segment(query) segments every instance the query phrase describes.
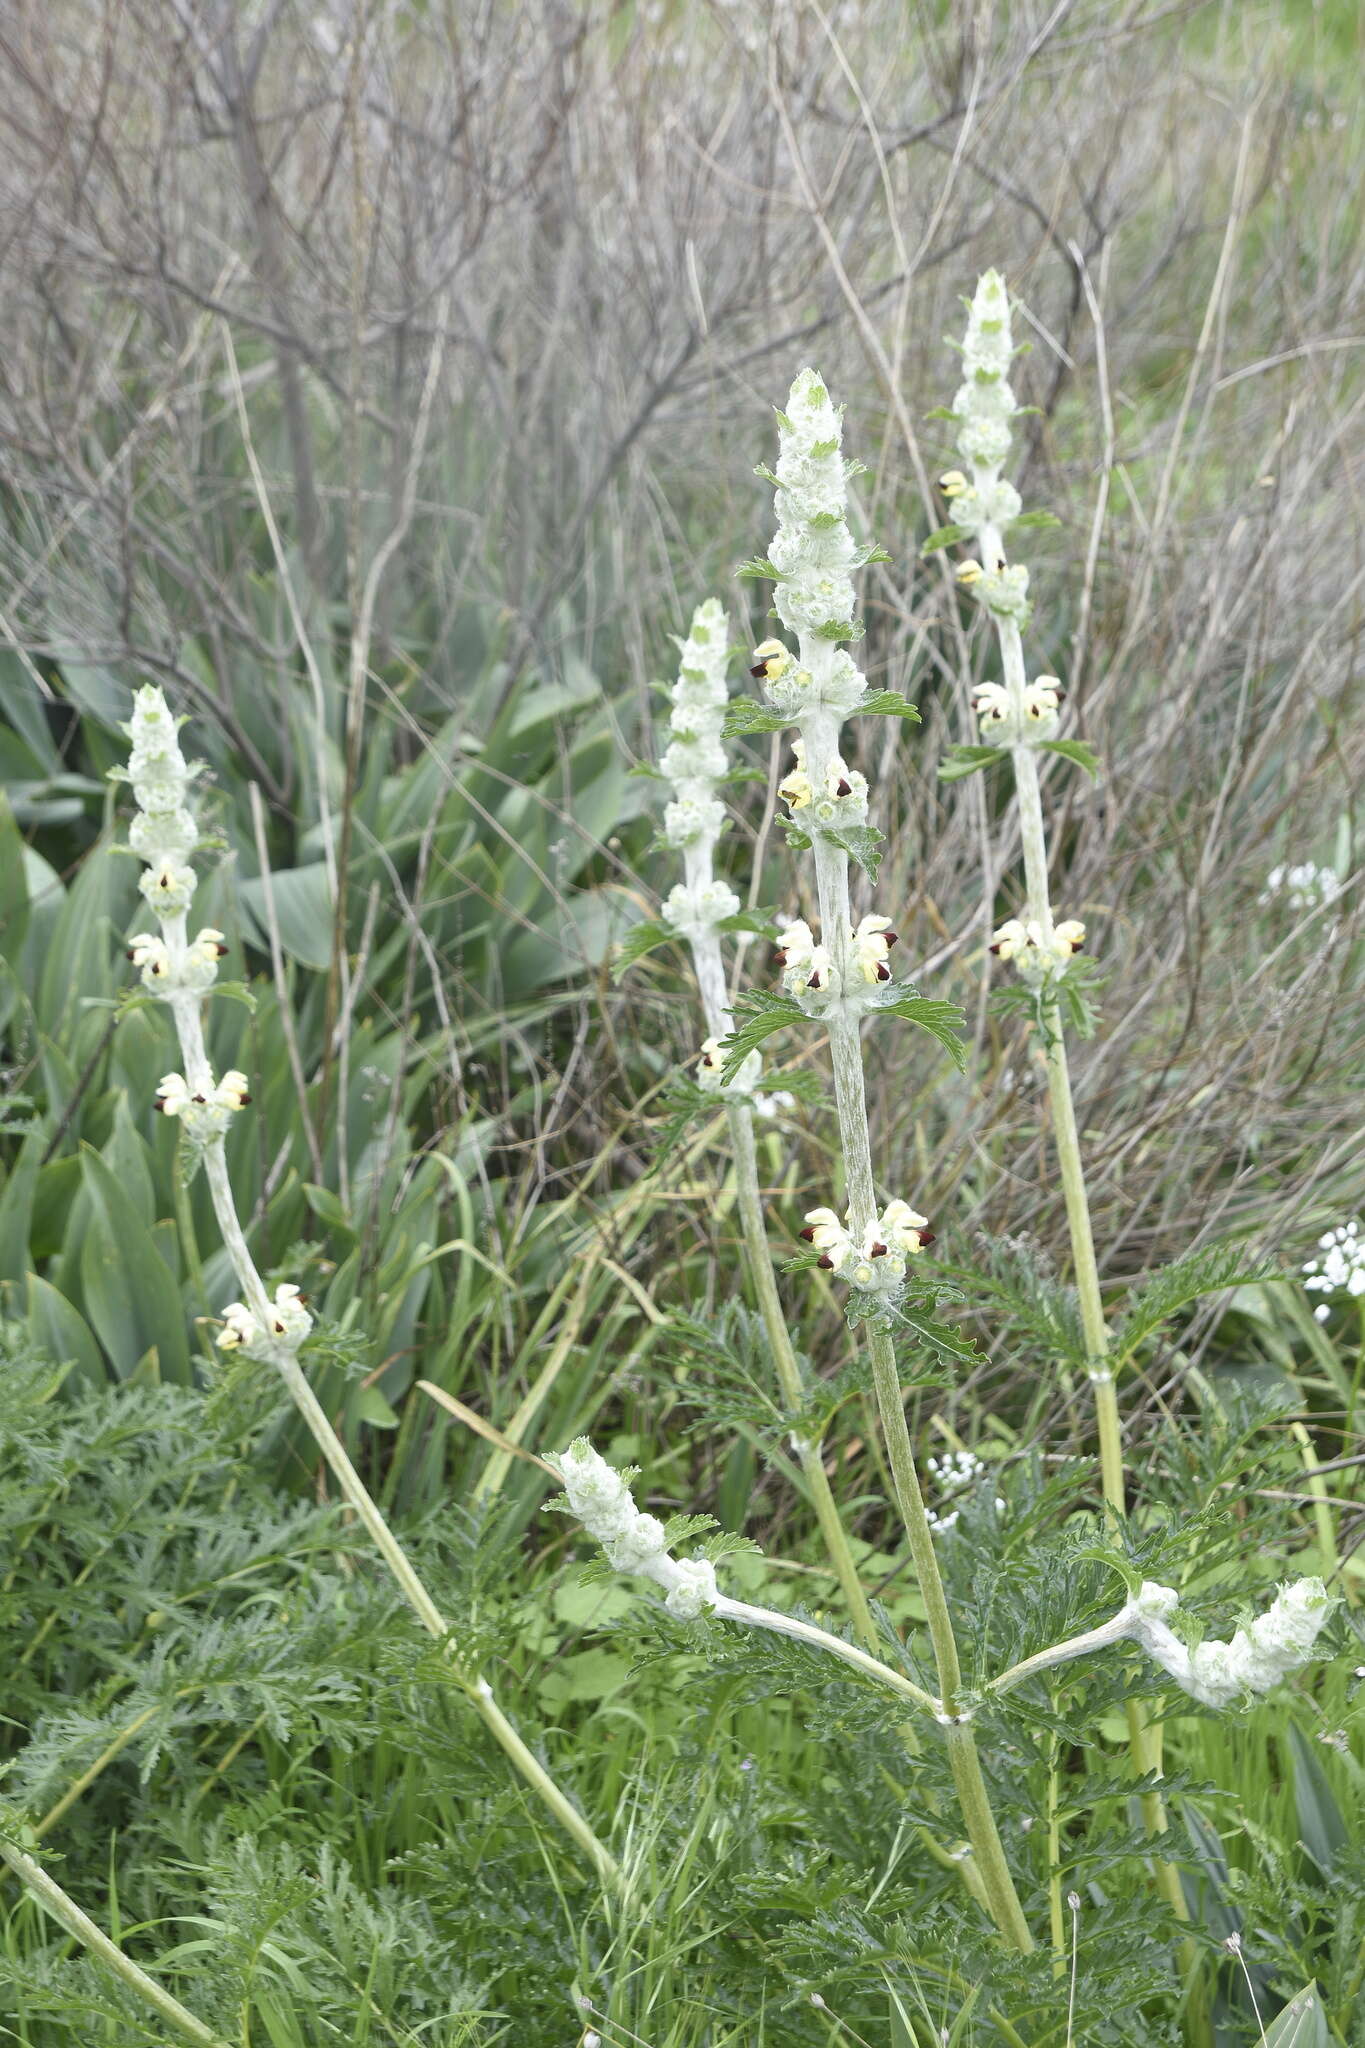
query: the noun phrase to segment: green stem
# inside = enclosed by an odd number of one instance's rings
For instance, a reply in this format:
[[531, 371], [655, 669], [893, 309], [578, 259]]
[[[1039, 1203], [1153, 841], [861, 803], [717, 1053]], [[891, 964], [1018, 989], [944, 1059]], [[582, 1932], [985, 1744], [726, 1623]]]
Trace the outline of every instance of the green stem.
[[[736, 1184], [747, 1263], [782, 1395], [790, 1416], [798, 1414], [804, 1403], [804, 1387], [774, 1276], [760, 1192], [752, 1113], [746, 1105], [731, 1105], [728, 1115]], [[793, 1433], [791, 1442], [799, 1461], [825, 1546], [837, 1575], [855, 1629], [869, 1650], [876, 1652], [880, 1640], [824, 1465], [823, 1448], [819, 1439]]]
[[127, 1956], [74, 1902], [37, 1861], [15, 1845], [0, 1838], [0, 1855], [55, 1920], [182, 2036], [204, 2048], [229, 2048], [216, 2034]]
[[[262, 1352], [275, 1366], [349, 1504], [368, 1533], [422, 1626], [445, 1646], [457, 1684], [513, 1765], [585, 1854], [601, 1879], [616, 1888], [625, 1887], [620, 1866], [515, 1730], [494, 1699], [486, 1679], [462, 1666], [440, 1610], [360, 1477], [290, 1347], [275, 1343]], [[204, 1146], [203, 1166], [219, 1228], [245, 1302], [263, 1329], [271, 1328], [273, 1308], [249, 1249], [236, 1210], [221, 1136]], [[183, 995], [170, 999], [187, 1078], [195, 1088], [212, 1084], [203, 1037], [200, 997]], [[184, 918], [162, 921], [171, 944], [184, 944]]]

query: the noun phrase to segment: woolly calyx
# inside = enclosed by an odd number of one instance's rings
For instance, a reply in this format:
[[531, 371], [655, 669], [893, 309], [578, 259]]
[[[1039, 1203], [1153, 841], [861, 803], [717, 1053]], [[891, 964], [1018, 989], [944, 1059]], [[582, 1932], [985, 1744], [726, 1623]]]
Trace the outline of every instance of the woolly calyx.
[[169, 920], [183, 915], [188, 909], [196, 887], [196, 878], [193, 870], [173, 860], [164, 860], [156, 865], [145, 868], [139, 880], [139, 890], [147, 904], [160, 919]]
[[706, 1560], [675, 1560], [666, 1548], [663, 1524], [636, 1508], [626, 1476], [612, 1468], [584, 1437], [579, 1437], [564, 1452], [547, 1460], [562, 1481], [570, 1510], [601, 1545], [615, 1569], [652, 1579], [666, 1593], [665, 1605], [678, 1619], [693, 1620], [719, 1600], [714, 1567]]

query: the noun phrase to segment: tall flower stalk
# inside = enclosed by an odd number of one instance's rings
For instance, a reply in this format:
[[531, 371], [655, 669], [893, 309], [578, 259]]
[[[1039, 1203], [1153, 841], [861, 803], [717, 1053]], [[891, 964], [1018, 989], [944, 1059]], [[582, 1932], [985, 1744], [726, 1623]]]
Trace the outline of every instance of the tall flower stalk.
[[[1038, 770], [1038, 752], [1056, 744], [1063, 691], [1054, 675], [1028, 677], [1022, 637], [1029, 618], [1029, 569], [1008, 559], [1003, 532], [1023, 513], [1019, 491], [1001, 474], [1011, 446], [1011, 420], [1019, 408], [1008, 378], [1013, 352], [1008, 293], [1001, 275], [991, 270], [980, 278], [972, 301], [962, 351], [964, 376], [954, 401], [958, 450], [968, 468], [950, 471], [940, 480], [953, 522], [936, 540], [972, 542], [976, 552], [957, 565], [957, 579], [989, 613], [999, 647], [1002, 681], [977, 686], [972, 699], [982, 741], [1009, 754], [1015, 782], [1026, 894], [1025, 915], [1008, 920], [993, 933], [991, 952], [1011, 964], [1035, 998], [1097, 1430], [1104, 1501], [1115, 1520], [1126, 1512], [1126, 1481], [1121, 1424], [1070, 1077], [1061, 997], [1070, 962], [1085, 941], [1085, 927], [1075, 918], [1056, 919], [1049, 891], [1049, 857]], [[1160, 1770], [1160, 1737], [1138, 1701], [1127, 1705], [1132, 1761], [1141, 1777]], [[1158, 1864], [1161, 1887], [1178, 1916], [1187, 1917], [1184, 1896], [1174, 1866]], [[1165, 1813], [1159, 1793], [1151, 1792], [1142, 1802], [1149, 1834], [1165, 1832]]]
[[714, 850], [725, 825], [725, 809], [716, 790], [729, 765], [721, 736], [728, 697], [727, 621], [721, 603], [712, 597], [695, 610], [672, 692], [670, 741], [660, 763], [675, 792], [664, 816], [664, 838], [683, 857], [684, 879], [664, 901], [664, 918], [689, 943], [708, 1034], [695, 1067], [698, 1085], [725, 1104], [746, 1262], [787, 1415], [793, 1424], [790, 1437], [822, 1535], [855, 1628], [869, 1649], [877, 1647], [877, 1632], [825, 1468], [822, 1442], [796, 1423], [807, 1403], [801, 1372], [776, 1283], [760, 1189], [754, 1119], [762, 1056], [753, 1051], [726, 1082], [721, 1042], [733, 1027], [722, 950], [722, 933], [741, 907], [737, 894], [714, 876]]
[[797, 653], [774, 640], [756, 650], [755, 668], [775, 713], [799, 731], [795, 767], [782, 786], [794, 844], [810, 846], [821, 921], [818, 941], [802, 922], [780, 937], [784, 987], [806, 1013], [819, 1018], [828, 1034], [844, 1177], [845, 1218], [824, 1207], [807, 1215], [807, 1236], [823, 1265], [849, 1283], [869, 1349], [874, 1388], [895, 1491], [923, 1601], [938, 1679], [941, 1721], [963, 1818], [994, 1919], [1007, 1940], [1024, 1952], [1033, 1946], [992, 1812], [963, 1691], [958, 1649], [906, 1421], [892, 1332], [910, 1261], [931, 1239], [926, 1220], [900, 1199], [878, 1206], [864, 1088], [860, 1027], [865, 1016], [898, 1000], [887, 957], [895, 937], [888, 920], [868, 917], [853, 925], [849, 873], [851, 852], [870, 864], [878, 835], [868, 824], [866, 780], [842, 760], [840, 726], [868, 702], [865, 682], [844, 644], [856, 636], [853, 572], [876, 552], [855, 543], [847, 525], [847, 475], [840, 418], [819, 375], [807, 368], [797, 376], [779, 422], [779, 455], [773, 481], [778, 523], [768, 562], [778, 619], [797, 640]]
[[145, 864], [139, 890], [157, 922], [157, 933], [137, 933], [127, 949], [146, 990], [170, 1008], [181, 1053], [182, 1069], [161, 1079], [155, 1107], [179, 1121], [189, 1159], [204, 1172], [218, 1226], [243, 1298], [225, 1307], [218, 1344], [269, 1365], [279, 1374], [352, 1509], [363, 1524], [424, 1629], [447, 1645], [452, 1674], [464, 1695], [521, 1776], [578, 1844], [602, 1879], [617, 1886], [623, 1878], [618, 1864], [504, 1715], [485, 1677], [465, 1666], [450, 1638], [449, 1625], [358, 1474], [308, 1380], [297, 1355], [313, 1323], [297, 1285], [285, 1283], [271, 1297], [250, 1253], [235, 1205], [225, 1151], [226, 1131], [250, 1102], [246, 1077], [233, 1070], [215, 1078], [204, 1040], [203, 1009], [227, 949], [222, 934], [208, 927], [190, 937], [187, 920], [197, 883], [191, 859], [201, 837], [187, 798], [198, 769], [182, 756], [176, 724], [159, 689], [140, 688], [127, 732], [132, 749], [127, 772], [137, 807], [129, 843]]

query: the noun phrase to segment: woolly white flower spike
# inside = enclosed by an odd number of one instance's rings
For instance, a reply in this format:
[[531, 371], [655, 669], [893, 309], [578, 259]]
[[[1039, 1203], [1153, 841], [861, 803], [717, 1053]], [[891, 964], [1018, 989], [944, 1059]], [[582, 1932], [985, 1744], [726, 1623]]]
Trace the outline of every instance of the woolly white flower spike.
[[866, 683], [850, 657], [836, 642], [852, 633], [854, 604], [853, 573], [872, 553], [855, 543], [847, 525], [847, 466], [841, 452], [842, 422], [819, 375], [804, 368], [792, 384], [785, 413], [779, 414], [779, 451], [774, 480], [778, 529], [768, 552], [775, 575], [774, 605], [783, 626], [803, 639], [800, 655], [795, 658], [778, 642], [765, 642], [755, 650], [754, 663], [774, 707], [798, 720], [817, 712], [846, 717], [864, 699]]
[[1235, 1633], [1230, 1642], [1204, 1641], [1190, 1651], [1167, 1624], [1179, 1601], [1173, 1589], [1146, 1583], [1132, 1604], [1128, 1632], [1185, 1691], [1202, 1703], [1217, 1708], [1272, 1690], [1282, 1679], [1309, 1663], [1318, 1637], [1337, 1603], [1319, 1578], [1307, 1578], [1282, 1587], [1269, 1610]]
[[614, 1569], [651, 1579], [664, 1590], [666, 1608], [679, 1619], [694, 1620], [719, 1600], [714, 1567], [709, 1561], [673, 1559], [666, 1546], [664, 1527], [656, 1518], [640, 1511], [633, 1500], [627, 1477], [610, 1466], [583, 1436], [561, 1453], [547, 1460], [563, 1482], [570, 1509], [602, 1546]]
[[[185, 864], [199, 842], [199, 830], [192, 813], [180, 806], [164, 810], [139, 810], [129, 825], [129, 845], [144, 861], [155, 866]], [[134, 784], [134, 792], [161, 794], [160, 790], [144, 782]]]
[[[122, 727], [132, 744], [126, 773], [133, 785], [135, 799], [140, 810], [164, 818], [166, 814], [183, 812], [185, 793], [198, 768], [184, 762], [178, 739], [178, 722], [173, 718], [159, 689], [146, 685], [135, 693], [132, 719]], [[166, 830], [177, 829], [167, 824]]]
[[291, 1350], [297, 1350], [312, 1327], [312, 1318], [305, 1305], [305, 1298], [297, 1284], [285, 1283], [277, 1286], [271, 1309], [269, 1332], [271, 1337]]
[[687, 794], [666, 805], [664, 813], [664, 837], [668, 844], [676, 849], [684, 849], [702, 842], [713, 844], [725, 825], [725, 806], [720, 800], [710, 796]]

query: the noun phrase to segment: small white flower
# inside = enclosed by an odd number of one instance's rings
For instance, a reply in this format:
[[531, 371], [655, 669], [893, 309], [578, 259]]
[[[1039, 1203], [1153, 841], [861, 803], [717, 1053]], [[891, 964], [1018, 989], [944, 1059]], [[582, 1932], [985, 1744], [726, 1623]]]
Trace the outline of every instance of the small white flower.
[[721, 1038], [712, 1036], [704, 1040], [696, 1064], [696, 1084], [705, 1091], [727, 1097], [750, 1096], [760, 1081], [762, 1072], [762, 1057], [756, 1049], [744, 1058], [728, 1085], [721, 1080], [725, 1061]]
[[891, 980], [888, 954], [899, 939], [888, 918], [870, 915], [860, 920], [852, 935], [854, 956], [862, 979], [870, 985]]
[[191, 1101], [189, 1085], [180, 1073], [169, 1073], [158, 1082], [154, 1108], [172, 1117], [179, 1117]]
[[679, 848], [718, 838], [725, 822], [725, 807], [718, 799], [708, 796], [686, 795], [666, 805], [664, 813], [664, 837], [671, 846]]
[[703, 732], [687, 737], [675, 737], [662, 756], [660, 767], [663, 774], [676, 784], [691, 782], [716, 782], [727, 773], [728, 762], [724, 746], [718, 735]]
[[1342, 889], [1341, 881], [1333, 869], [1310, 862], [1286, 866], [1279, 865], [1270, 870], [1258, 901], [1263, 907], [1281, 899], [1293, 910], [1306, 911], [1329, 905], [1337, 899]]
[[286, 1283], [278, 1286], [271, 1307], [269, 1335], [292, 1350], [296, 1351], [312, 1327], [312, 1318], [305, 1305], [301, 1291], [297, 1285]]
[[983, 736], [994, 735], [997, 730], [1013, 725], [1013, 704], [1009, 691], [1002, 685], [988, 682], [976, 686], [972, 692], [972, 706]]
[[232, 1302], [223, 1311], [223, 1327], [216, 1339], [218, 1346], [225, 1350], [241, 1348], [249, 1352], [258, 1346], [262, 1337], [261, 1327], [247, 1307], [239, 1302]]
[[[1318, 1252], [1303, 1263], [1304, 1285], [1306, 1290], [1324, 1293], [1344, 1293], [1353, 1298], [1365, 1297], [1365, 1241], [1362, 1237], [1362, 1219], [1356, 1217], [1326, 1233], [1319, 1239]], [[1325, 1302], [1314, 1311], [1319, 1320], [1326, 1320], [1330, 1310]]]
[[139, 971], [144, 986], [158, 992], [163, 988], [170, 975], [170, 951], [162, 939], [146, 934], [137, 934], [131, 939], [127, 948], [127, 957]]
[[154, 809], [141, 804], [142, 795], [162, 795], [162, 787], [145, 782], [135, 783], [135, 793], [141, 806], [129, 825], [129, 845], [144, 861], [155, 866], [166, 864], [185, 864], [199, 841], [198, 826], [192, 814], [179, 803], [180, 791], [175, 792], [176, 800], [174, 806]]

